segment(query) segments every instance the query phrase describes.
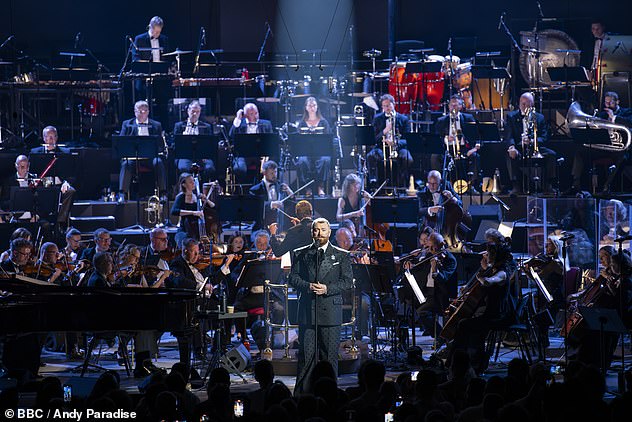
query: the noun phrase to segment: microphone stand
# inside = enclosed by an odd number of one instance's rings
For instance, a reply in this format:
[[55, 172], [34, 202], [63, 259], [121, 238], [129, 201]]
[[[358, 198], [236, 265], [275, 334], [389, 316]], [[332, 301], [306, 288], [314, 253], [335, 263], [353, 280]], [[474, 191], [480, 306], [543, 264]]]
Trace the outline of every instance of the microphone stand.
[[[315, 352], [314, 361], [318, 362], [320, 357], [319, 353], [318, 330], [318, 316], [319, 294], [314, 293], [315, 297], [314, 310], [314, 354]], [[319, 268], [320, 262], [319, 258], [320, 246], [317, 246], [316, 251], [316, 264], [315, 279], [315, 283], [319, 283]]]
[[270, 25], [266, 21], [266, 32], [258, 55], [257, 62], [261, 62], [262, 59], [265, 53], [264, 50], [267, 43], [267, 41], [271, 33]]
[[[512, 45], [511, 52], [510, 64], [511, 70], [511, 75], [516, 75], [515, 68], [516, 52], [519, 54], [523, 52], [516, 40], [507, 26], [503, 18], [501, 16], [500, 26], [510, 40]], [[515, 100], [516, 90], [516, 78], [512, 77], [511, 80], [512, 87], [511, 88], [511, 94], [514, 98], [512, 99]]]

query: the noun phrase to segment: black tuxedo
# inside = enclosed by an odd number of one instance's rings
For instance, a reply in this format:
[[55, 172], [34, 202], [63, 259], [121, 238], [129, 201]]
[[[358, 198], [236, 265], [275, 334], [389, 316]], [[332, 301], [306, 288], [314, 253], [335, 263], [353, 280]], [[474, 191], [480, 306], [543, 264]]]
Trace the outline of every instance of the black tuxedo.
[[19, 273], [22, 271], [21, 270], [10, 258], [5, 260], [0, 263], [0, 268], [4, 271], [2, 272], [13, 273]]
[[[255, 223], [254, 229], [256, 230], [267, 227], [271, 223], [277, 222], [278, 214], [277, 210], [271, 208], [267, 188], [265, 183], [263, 180], [252, 186], [249, 190], [250, 195], [264, 200], [264, 204], [262, 220]], [[273, 184], [277, 193], [277, 200], [281, 200], [285, 195], [281, 188], [281, 184], [277, 181]]]
[[[614, 123], [617, 124], [623, 125], [628, 127], [632, 127], [632, 108], [628, 108], [618, 107], [617, 110], [614, 110], [613, 113], [615, 117]], [[602, 110], [596, 116], [603, 119], [608, 119], [609, 117], [607, 113]]]
[[[136, 118], [133, 118], [128, 120], [123, 121], [120, 133], [121, 136], [137, 136], [139, 132], [139, 126], [137, 125]], [[163, 132], [161, 123], [157, 121], [152, 119], [148, 119], [147, 124], [149, 136], [160, 136]]]
[[[342, 316], [343, 292], [351, 289], [353, 285], [353, 278], [351, 262], [348, 252], [329, 244], [323, 256], [318, 269], [316, 268], [318, 249], [311, 245], [292, 251], [292, 266], [288, 282], [290, 286], [297, 290], [299, 297], [298, 309], [299, 337], [300, 348], [295, 395], [304, 392], [314, 366], [320, 360], [328, 360], [332, 365], [337, 375], [338, 353]], [[327, 294], [316, 296], [308, 286], [318, 278], [319, 282], [327, 286]], [[318, 331], [318, 357], [315, 349], [316, 327]]]
[[[202, 178], [204, 180], [213, 180], [216, 172], [215, 163], [210, 159], [203, 159]], [[191, 166], [194, 162], [190, 159], [177, 159], [176, 162], [179, 173], [187, 172], [191, 172]], [[212, 135], [213, 133], [212, 126], [205, 122], [198, 120], [197, 125], [199, 135]], [[174, 127], [173, 135], [182, 135], [187, 127], [187, 120], [181, 122], [177, 122]]]
[[[480, 160], [480, 155], [476, 151], [464, 160], [456, 161], [458, 179], [468, 180], [466, 176], [468, 172], [473, 172], [472, 184], [476, 187], [479, 182]], [[440, 141], [445, 148], [443, 141], [445, 137], [449, 135], [450, 129], [450, 115], [448, 114], [439, 118], [435, 124], [436, 134], [440, 136]], [[431, 170], [442, 171], [444, 154], [431, 154]], [[476, 121], [472, 115], [467, 113], [459, 113], [459, 122], [461, 130], [465, 129], [467, 123], [475, 123]], [[466, 157], [467, 151], [473, 148], [476, 144], [476, 140], [471, 140], [464, 138], [464, 144], [460, 147], [462, 156]]]
[[[148, 32], [144, 32], [144, 33], [137, 35], [134, 40], [135, 45], [140, 49], [147, 48], [151, 48], [151, 41]], [[138, 51], [132, 46], [132, 61], [145, 60], [152, 60], [152, 51]], [[162, 54], [169, 52], [169, 48], [168, 37], [162, 34], [161, 34], [158, 39], [161, 50], [161, 61], [162, 59]]]
[[[384, 175], [382, 146], [383, 132], [386, 126], [386, 116], [383, 111], [375, 116], [373, 123], [376, 141], [376, 145], [367, 155], [367, 161], [370, 180], [383, 180], [391, 175]], [[406, 183], [413, 161], [412, 157], [407, 149], [407, 143], [405, 139], [400, 139], [398, 145], [398, 155], [395, 160], [397, 165], [393, 176], [398, 180], [392, 180], [391, 184], [395, 186], [402, 186]], [[397, 134], [404, 135], [408, 130], [409, 120], [407, 116], [397, 113], [395, 116], [395, 130]]]
[[[450, 124], [450, 116], [449, 114], [439, 118], [435, 123], [435, 127], [436, 133], [440, 136], [444, 137], [449, 134]], [[467, 123], [475, 123], [476, 121], [474, 117], [470, 114], [466, 113], [459, 113], [459, 120], [461, 131], [465, 128]], [[474, 145], [466, 139], [465, 141], [469, 144], [470, 148]]]
[[[122, 159], [119, 180], [119, 192], [129, 192], [132, 176], [136, 165], [133, 160]], [[166, 192], [165, 166], [163, 160], [158, 157], [153, 159], [153, 164], [156, 184], [160, 192]], [[121, 136], [138, 136], [139, 131], [139, 127], [136, 122], [135, 118], [123, 121], [120, 133]], [[160, 122], [148, 118], [148, 132], [149, 136], [158, 136], [162, 135], [162, 127]]]
[[30, 151], [31, 154], [42, 154], [46, 153], [53, 154], [70, 154], [71, 152], [69, 148], [57, 146], [51, 151], [47, 151], [45, 146], [41, 146], [33, 148]]
[[111, 287], [110, 284], [103, 275], [96, 271], [93, 271], [86, 285], [87, 287], [104, 288]]
[[[510, 179], [513, 184], [514, 189], [518, 189], [517, 183], [519, 174], [523, 176], [523, 185], [528, 188], [532, 178], [538, 175], [532, 167], [531, 171], [525, 168], [524, 173], [521, 169], [521, 164], [515, 162], [523, 157], [524, 153], [522, 145], [523, 121], [523, 115], [519, 109], [508, 114], [505, 129], [505, 139], [506, 147], [514, 146], [520, 154], [516, 159], [512, 159], [507, 153], [506, 162]], [[538, 148], [544, 159], [544, 173], [540, 179], [550, 185], [555, 178], [556, 152], [544, 146], [548, 139], [548, 125], [543, 115], [536, 112], [537, 140]], [[541, 166], [536, 161], [535, 166]]]
[[[209, 124], [200, 120], [199, 119], [196, 125], [198, 129], [198, 135], [212, 135], [212, 126]], [[176, 135], [182, 135], [187, 127], [187, 120], [181, 122], [177, 122], [174, 127], [173, 134]]]
[[300, 223], [295, 226], [290, 228], [287, 232], [284, 240], [281, 242], [274, 236], [271, 237], [270, 242], [274, 256], [280, 257], [286, 253], [307, 245], [312, 244], [312, 234], [311, 232], [312, 218], [303, 218]]
[[[175, 276], [172, 276], [168, 279], [166, 284], [168, 288], [179, 288], [196, 290], [197, 286], [195, 277], [189, 265], [182, 256], [178, 256], [169, 263], [170, 270], [179, 275]], [[199, 270], [204, 277], [208, 276], [210, 272], [210, 267], [203, 270]]]
[[[239, 127], [232, 125], [229, 131], [229, 136], [232, 140], [236, 134], [246, 134], [247, 132], [248, 122], [246, 118], [243, 118]], [[268, 120], [262, 119], [257, 120], [257, 133], [273, 133], [273, 128], [271, 122]]]
[[[417, 196], [419, 201], [419, 217], [421, 226], [429, 226], [435, 229], [437, 222], [437, 215], [432, 216], [428, 214], [428, 208], [434, 206], [435, 207], [433, 195], [427, 186], [425, 186], [418, 192]], [[462, 207], [462, 202], [458, 194], [454, 190], [452, 184], [448, 181], [443, 181], [437, 192], [441, 193], [446, 190], [452, 193], [453, 197], [456, 198], [458, 205]], [[446, 199], [441, 195], [439, 203], [443, 202]]]

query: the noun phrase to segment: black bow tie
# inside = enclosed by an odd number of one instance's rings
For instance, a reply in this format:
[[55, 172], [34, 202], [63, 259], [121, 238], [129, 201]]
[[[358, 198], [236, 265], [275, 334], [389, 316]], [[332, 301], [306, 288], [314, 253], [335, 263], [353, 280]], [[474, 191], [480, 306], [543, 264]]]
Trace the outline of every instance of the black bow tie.
[[256, 122], [252, 123], [254, 122], [248, 122], [247, 124], [250, 126], [256, 126], [257, 124]]

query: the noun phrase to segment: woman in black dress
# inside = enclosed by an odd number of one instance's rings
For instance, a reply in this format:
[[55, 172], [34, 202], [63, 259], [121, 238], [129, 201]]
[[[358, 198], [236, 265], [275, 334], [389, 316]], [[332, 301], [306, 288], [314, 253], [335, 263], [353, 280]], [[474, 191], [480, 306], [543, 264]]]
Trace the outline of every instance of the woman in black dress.
[[[195, 190], [195, 181], [192, 175], [188, 173], [182, 173], [179, 179], [180, 192], [175, 199], [171, 211], [171, 215], [180, 217], [179, 228], [179, 232], [176, 236], [176, 243], [179, 245], [184, 238], [193, 238], [200, 241], [199, 225], [200, 219], [204, 219], [204, 214], [203, 209], [198, 210], [198, 194]], [[199, 194], [199, 198], [206, 208], [216, 206], [203, 194]], [[206, 236], [206, 232], [201, 235]]]

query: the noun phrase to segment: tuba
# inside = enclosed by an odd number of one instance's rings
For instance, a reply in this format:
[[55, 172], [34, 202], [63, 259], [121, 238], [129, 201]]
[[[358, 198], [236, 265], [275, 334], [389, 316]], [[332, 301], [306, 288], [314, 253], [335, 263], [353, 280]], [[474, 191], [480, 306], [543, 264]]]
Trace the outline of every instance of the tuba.
[[573, 102], [570, 106], [566, 118], [566, 122], [569, 129], [607, 129], [610, 136], [611, 144], [595, 144], [591, 145], [592, 148], [597, 149], [614, 152], [622, 152], [627, 150], [630, 146], [632, 139], [632, 134], [629, 128], [619, 124], [613, 123], [608, 120], [588, 115], [581, 110], [581, 105], [577, 102]]

